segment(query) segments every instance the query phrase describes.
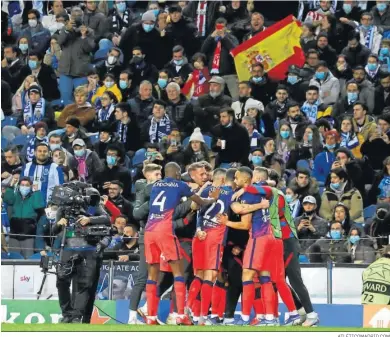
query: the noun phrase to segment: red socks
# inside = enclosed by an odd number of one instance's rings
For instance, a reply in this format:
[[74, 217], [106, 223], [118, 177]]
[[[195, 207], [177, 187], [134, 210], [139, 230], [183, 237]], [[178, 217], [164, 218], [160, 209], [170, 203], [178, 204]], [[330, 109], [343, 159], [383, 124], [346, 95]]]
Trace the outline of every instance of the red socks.
[[226, 290], [224, 286], [224, 283], [217, 280], [213, 287], [212, 292], [211, 305], [212, 307], [211, 311], [212, 315], [216, 315], [219, 317], [223, 317], [224, 309], [225, 311], [226, 301]]
[[281, 280], [277, 280], [276, 282], [276, 286], [282, 300], [286, 306], [289, 312], [296, 310], [296, 308], [291, 291], [287, 284], [286, 283], [285, 279]]
[[200, 317], [201, 307], [201, 301], [200, 292], [199, 292], [197, 297], [196, 298], [193, 302], [192, 308], [191, 308], [194, 317]]
[[250, 315], [254, 300], [255, 296], [255, 289], [253, 281], [247, 281], [243, 282], [242, 303], [242, 314], [246, 316]]
[[157, 288], [157, 281], [147, 280], [146, 289], [146, 295], [148, 310], [148, 316], [157, 316], [158, 307]]
[[265, 314], [268, 315], [269, 314], [274, 315], [275, 301], [275, 295], [272, 283], [269, 281], [265, 283], [262, 283], [261, 288], [261, 296], [263, 301], [264, 309]]
[[200, 292], [202, 285], [202, 281], [199, 277], [195, 276], [190, 286], [188, 294], [187, 305], [193, 311], [194, 311], [193, 306], [195, 301], [197, 297]]
[[265, 313], [265, 311], [262, 297], [261, 296], [261, 287], [259, 286], [257, 287], [255, 287], [255, 297], [254, 304], [255, 314], [258, 315], [264, 315]]
[[207, 316], [209, 311], [210, 306], [212, 297], [213, 285], [214, 284], [210, 281], [204, 281], [201, 288], [201, 316]]
[[174, 289], [176, 296], [176, 300], [177, 310], [179, 315], [184, 315], [185, 300], [186, 294], [186, 290], [185, 286], [184, 279], [183, 277], [175, 277], [174, 280]]

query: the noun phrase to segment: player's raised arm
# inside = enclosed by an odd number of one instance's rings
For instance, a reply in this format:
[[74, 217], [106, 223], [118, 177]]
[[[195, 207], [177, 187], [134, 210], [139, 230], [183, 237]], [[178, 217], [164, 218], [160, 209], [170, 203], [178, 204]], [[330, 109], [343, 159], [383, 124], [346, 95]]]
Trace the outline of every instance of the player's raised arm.
[[246, 192], [252, 194], [259, 194], [266, 198], [266, 199], [271, 200], [273, 196], [273, 192], [271, 187], [262, 185], [250, 185], [244, 188], [244, 192]]
[[239, 215], [243, 215], [254, 212], [261, 209], [265, 209], [269, 208], [270, 204], [268, 199], [263, 199], [260, 203], [252, 204], [242, 204], [238, 202], [236, 202], [232, 203], [231, 208], [233, 212]]
[[201, 206], [206, 206], [215, 203], [218, 199], [220, 191], [220, 189], [219, 188], [215, 188], [209, 195], [209, 198], [203, 198], [196, 194], [192, 195], [190, 198], [192, 201]]
[[247, 214], [242, 216], [240, 222], [236, 222], [230, 221], [229, 222], [227, 214], [218, 214], [216, 217], [219, 224], [226, 225], [226, 226], [234, 229], [243, 230], [249, 230], [252, 226], [252, 214]]

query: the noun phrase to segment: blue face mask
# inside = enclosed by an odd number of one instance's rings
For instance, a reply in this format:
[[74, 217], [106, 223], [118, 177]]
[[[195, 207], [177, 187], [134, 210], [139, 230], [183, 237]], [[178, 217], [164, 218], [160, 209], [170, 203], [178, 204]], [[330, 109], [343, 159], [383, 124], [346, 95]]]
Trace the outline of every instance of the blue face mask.
[[49, 146], [51, 151], [53, 152], [54, 151], [57, 149], [60, 149], [61, 147], [61, 145], [59, 144], [50, 144]]
[[286, 198], [287, 203], [291, 203], [293, 200], [293, 195], [285, 195], [285, 200]]
[[261, 165], [262, 163], [262, 157], [258, 156], [252, 156], [252, 161], [254, 165]]
[[289, 75], [287, 78], [287, 81], [288, 83], [293, 85], [297, 83], [298, 82], [298, 78], [297, 76], [293, 76]]
[[317, 72], [316, 71], [315, 76], [318, 80], [323, 80], [325, 77], [325, 72]]
[[150, 24], [142, 24], [142, 26], [145, 32], [147, 32], [147, 33], [152, 31], [154, 27], [154, 25]]
[[155, 15], [156, 19], [157, 18], [160, 11], [159, 9], [154, 9], [153, 11]]
[[29, 50], [28, 49], [28, 44], [19, 44], [19, 47], [22, 52]]
[[380, 49], [380, 55], [389, 55], [389, 48], [385, 47], [384, 47]]
[[288, 139], [290, 135], [290, 131], [286, 130], [287, 131], [280, 131], [280, 136], [284, 139]]
[[309, 133], [308, 136], [308, 141], [311, 142], [312, 142], [313, 138], [313, 134], [311, 133]]
[[122, 13], [126, 10], [126, 4], [125, 2], [121, 2], [120, 4], [119, 2], [116, 6], [119, 12]]
[[325, 147], [329, 149], [334, 149], [336, 146], [336, 144], [330, 144], [332, 145], [328, 144], [325, 144]]
[[158, 82], [158, 84], [161, 88], [165, 88], [167, 85], [167, 79], [163, 79], [159, 78], [157, 82]]
[[37, 61], [33, 60], [29, 60], [28, 63], [28, 64], [30, 68], [31, 69], [33, 70], [37, 68], [38, 64], [37, 65]]
[[332, 239], [335, 240], [340, 240], [341, 238], [341, 232], [338, 230], [331, 230], [330, 234]]
[[184, 60], [183, 62], [183, 59], [179, 60], [174, 60], [175, 65], [179, 66], [183, 64]]
[[339, 190], [340, 184], [341, 183], [331, 183], [330, 185], [332, 188], [337, 190], [338, 188]]
[[386, 10], [387, 6], [387, 4], [385, 3], [379, 3], [381, 4], [377, 4], [377, 7], [378, 11], [383, 12]]
[[20, 186], [19, 189], [20, 192], [23, 197], [27, 196], [31, 191], [31, 187], [27, 186]]
[[352, 10], [352, 5], [350, 4], [344, 4], [343, 7], [344, 12], [347, 14], [349, 14]]
[[362, 27], [363, 29], [368, 30], [373, 27], [371, 26], [373, 25], [364, 25], [363, 23]]
[[113, 166], [115, 165], [116, 161], [116, 157], [111, 156], [107, 155], [106, 160], [108, 165]]
[[350, 236], [349, 239], [350, 243], [353, 244], [357, 243], [360, 239], [360, 236], [358, 235], [353, 235], [355, 236]]
[[263, 77], [259, 76], [257, 77], [252, 77], [252, 81], [255, 83], [260, 83], [262, 81]]
[[368, 70], [371, 71], [375, 71], [377, 68], [377, 64], [375, 63], [368, 63], [367, 66]]
[[82, 150], [74, 150], [74, 153], [76, 157], [83, 157], [85, 153], [85, 149], [80, 149]]
[[124, 80], [120, 80], [119, 83], [120, 88], [122, 89], [126, 89], [128, 86], [128, 85], [127, 81]]
[[358, 98], [358, 93], [354, 92], [352, 93], [347, 93], [347, 97], [349, 102], [355, 102]]

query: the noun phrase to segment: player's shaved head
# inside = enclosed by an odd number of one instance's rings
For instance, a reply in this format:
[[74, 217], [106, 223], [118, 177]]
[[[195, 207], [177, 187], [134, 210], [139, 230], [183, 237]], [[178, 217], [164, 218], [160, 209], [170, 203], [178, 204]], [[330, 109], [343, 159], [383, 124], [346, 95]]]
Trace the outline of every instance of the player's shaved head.
[[252, 181], [253, 183], [257, 183], [262, 182], [268, 180], [268, 169], [264, 167], [256, 167], [253, 172], [253, 176]]
[[252, 179], [253, 175], [253, 173], [251, 169], [248, 167], [245, 166], [238, 168], [238, 172], [239, 172], [244, 175], [247, 176], [251, 179]]
[[179, 165], [177, 163], [173, 162], [170, 162], [166, 164], [164, 168], [165, 177], [168, 177], [176, 179], [180, 179], [181, 175], [181, 169]]
[[222, 168], [218, 168], [214, 170], [213, 175], [213, 180], [215, 179], [219, 179], [223, 177], [223, 179], [226, 175], [227, 170]]
[[228, 183], [233, 183], [235, 178], [235, 174], [237, 171], [237, 169], [233, 168], [231, 168], [226, 171], [225, 183], [226, 181], [226, 183], [230, 182]]

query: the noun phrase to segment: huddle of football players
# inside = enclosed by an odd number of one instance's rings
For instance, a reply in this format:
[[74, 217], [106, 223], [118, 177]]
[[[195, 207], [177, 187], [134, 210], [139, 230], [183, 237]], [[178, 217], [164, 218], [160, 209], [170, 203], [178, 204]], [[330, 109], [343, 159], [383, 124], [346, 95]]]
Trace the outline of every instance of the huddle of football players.
[[[207, 163], [196, 163], [189, 167], [188, 172], [194, 183], [187, 183], [181, 180], [181, 168], [175, 163], [171, 162], [164, 166], [164, 178], [154, 183], [150, 194], [149, 215], [145, 228], [145, 255], [148, 266], [148, 278], [146, 284], [147, 314], [145, 318], [146, 324], [154, 325], [159, 324], [157, 318], [160, 296], [158, 289], [159, 270], [173, 273], [173, 284], [171, 312], [169, 322], [178, 325], [235, 325], [276, 326], [280, 324], [278, 306], [280, 296], [289, 311], [283, 324], [289, 326], [293, 325], [314, 326], [319, 324], [318, 315], [314, 312], [300, 274], [299, 263], [292, 263], [293, 273], [299, 273], [300, 284], [291, 284], [293, 289], [286, 283], [285, 269], [289, 276], [288, 267], [291, 261], [298, 261], [298, 250], [286, 251], [286, 240], [298, 242], [294, 222], [283, 193], [275, 187], [275, 181], [268, 180], [267, 169], [257, 168], [253, 171], [247, 167], [234, 168], [228, 170], [219, 168], [212, 171]], [[195, 235], [192, 240], [192, 257], [182, 250], [181, 243], [175, 232], [173, 217], [175, 208], [185, 200], [190, 202], [191, 212], [197, 212], [193, 219]], [[192, 259], [193, 277], [188, 277], [183, 268], [182, 258]], [[234, 316], [235, 307], [239, 298], [235, 294], [241, 294], [241, 316]], [[247, 235], [242, 244], [235, 244], [236, 238], [241, 237], [243, 232]], [[242, 271], [241, 275], [237, 275], [236, 269], [230, 268], [235, 263]], [[237, 282], [228, 281], [241, 278], [238, 290]], [[252, 309], [256, 316], [250, 321]], [[300, 297], [306, 297], [304, 301], [300, 301]]]

